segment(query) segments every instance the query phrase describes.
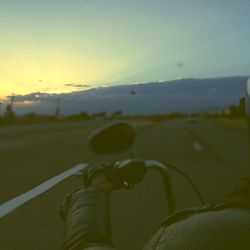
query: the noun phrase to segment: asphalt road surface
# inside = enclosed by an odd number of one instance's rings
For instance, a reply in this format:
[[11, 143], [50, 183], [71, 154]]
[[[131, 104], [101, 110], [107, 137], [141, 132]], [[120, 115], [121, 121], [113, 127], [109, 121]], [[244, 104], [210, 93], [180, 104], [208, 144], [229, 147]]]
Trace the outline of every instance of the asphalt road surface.
[[[156, 123], [136, 123], [138, 135], [133, 151], [136, 156], [141, 158], [163, 160], [175, 165], [189, 175], [196, 184], [207, 202], [221, 197], [233, 189], [238, 179], [249, 174], [247, 159], [247, 133], [245, 128], [232, 125], [230, 121], [226, 124], [212, 121], [196, 121], [180, 120], [178, 121], [167, 121]], [[101, 126], [104, 122], [77, 123], [56, 125], [42, 125], [7, 128], [0, 128], [0, 191], [0, 204], [12, 198], [29, 190], [50, 178], [79, 163], [91, 162], [91, 163], [128, 157], [127, 153], [112, 156], [96, 157], [89, 150], [86, 143], [86, 136], [94, 129]], [[66, 193], [80, 187], [82, 182], [74, 176], [59, 184], [47, 192], [37, 197], [0, 220], [0, 250], [45, 250], [58, 249], [62, 240], [63, 224], [57, 213], [57, 207]], [[167, 207], [161, 180], [156, 172], [148, 172], [143, 181], [131, 190], [116, 191], [111, 196], [111, 209], [113, 240], [116, 247], [122, 250], [139, 250], [159, 227], [160, 223], [167, 215]], [[181, 209], [187, 207], [199, 205], [199, 201], [185, 180], [176, 173], [171, 172], [172, 181], [176, 197], [177, 208]]]

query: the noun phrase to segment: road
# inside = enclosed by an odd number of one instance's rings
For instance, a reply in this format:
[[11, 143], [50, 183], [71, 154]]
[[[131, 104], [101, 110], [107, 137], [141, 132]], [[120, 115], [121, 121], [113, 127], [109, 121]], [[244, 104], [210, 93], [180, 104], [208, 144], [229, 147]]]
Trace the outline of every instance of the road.
[[[227, 126], [211, 121], [200, 121], [190, 122], [185, 120], [167, 121], [151, 124], [140, 125], [137, 130], [138, 136], [133, 151], [136, 156], [142, 158], [163, 160], [177, 166], [191, 177], [196, 184], [207, 202], [219, 198], [233, 189], [237, 180], [241, 177], [248, 175], [246, 129], [231, 125]], [[0, 201], [2, 203], [36, 186], [46, 180], [81, 162], [96, 162], [127, 157], [126, 153], [114, 156], [96, 157], [89, 151], [86, 141], [86, 136], [94, 129], [101, 126], [103, 122], [96, 123], [60, 125], [24, 128], [0, 129], [0, 166], [1, 170], [0, 183], [1, 192]], [[2, 219], [0, 223], [0, 249], [9, 250], [35, 249], [40, 250], [57, 249], [61, 244], [63, 224], [57, 213], [57, 207], [66, 193], [81, 186], [81, 181], [75, 177], [71, 177], [55, 187], [24, 205]], [[167, 208], [160, 177], [155, 172], [148, 172], [143, 181], [131, 190], [116, 191], [111, 196], [111, 206], [113, 241], [117, 248], [123, 250], [128, 249], [133, 250], [142, 248], [145, 243], [159, 227], [160, 223], [167, 215]], [[185, 180], [176, 173], [171, 172], [172, 180], [178, 209], [199, 205], [198, 200]]]

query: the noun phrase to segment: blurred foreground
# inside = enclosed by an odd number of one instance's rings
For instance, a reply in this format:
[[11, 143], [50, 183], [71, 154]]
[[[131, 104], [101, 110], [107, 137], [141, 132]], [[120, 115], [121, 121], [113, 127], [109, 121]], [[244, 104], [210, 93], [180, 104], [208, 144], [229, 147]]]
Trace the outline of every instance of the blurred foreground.
[[[234, 188], [238, 179], [249, 174], [247, 159], [247, 128], [244, 119], [212, 118], [193, 118], [165, 119], [134, 118], [129, 120], [137, 127], [138, 137], [133, 150], [134, 155], [146, 159], [154, 159], [163, 160], [175, 165], [185, 172], [194, 180], [207, 202], [220, 197]], [[0, 201], [2, 203], [34, 187], [50, 178], [79, 163], [91, 162], [90, 163], [129, 157], [127, 153], [119, 155], [103, 157], [97, 157], [89, 151], [86, 138], [91, 131], [105, 124], [109, 121], [99, 119], [76, 122], [14, 125], [10, 126], [6, 125], [0, 127], [0, 164], [1, 168], [0, 183], [1, 192]], [[61, 243], [63, 225], [57, 214], [57, 206], [67, 192], [71, 191], [81, 186], [81, 181], [75, 177], [71, 177], [54, 188], [26, 204], [5, 218], [1, 219], [0, 232], [1, 249], [22, 250], [34, 249], [38, 250], [57, 249]], [[144, 181], [132, 190], [114, 192], [111, 198], [111, 209], [113, 240], [118, 249], [140, 249], [158, 227], [167, 214], [167, 209], [160, 178], [157, 174], [152, 172], [147, 174]], [[178, 209], [190, 206], [199, 205], [198, 200], [184, 179], [175, 173], [171, 172], [172, 180], [177, 200]]]

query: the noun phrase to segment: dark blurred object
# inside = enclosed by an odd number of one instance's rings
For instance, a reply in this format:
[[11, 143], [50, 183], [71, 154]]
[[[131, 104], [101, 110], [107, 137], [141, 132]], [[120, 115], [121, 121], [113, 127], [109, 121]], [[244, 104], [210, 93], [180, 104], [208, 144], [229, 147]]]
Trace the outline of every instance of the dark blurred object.
[[250, 116], [250, 79], [249, 77], [247, 84], [247, 90], [245, 102], [245, 107], [246, 115], [249, 120]]
[[130, 94], [132, 95], [136, 95], [137, 94], [134, 90], [130, 90]]
[[246, 88], [247, 89], [246, 93], [245, 106], [245, 110], [247, 123], [248, 133], [248, 166], [250, 170], [250, 79], [249, 77]]
[[129, 123], [123, 122], [116, 122], [111, 124], [110, 124], [98, 130], [91, 135], [89, 141], [89, 145], [93, 152], [97, 154], [103, 154], [116, 153], [121, 152], [127, 150], [133, 145], [136, 135], [135, 130]]
[[7, 104], [6, 108], [5, 117], [8, 123], [9, 122], [13, 122], [14, 118], [15, 118], [15, 114], [13, 110], [13, 105], [11, 104]]

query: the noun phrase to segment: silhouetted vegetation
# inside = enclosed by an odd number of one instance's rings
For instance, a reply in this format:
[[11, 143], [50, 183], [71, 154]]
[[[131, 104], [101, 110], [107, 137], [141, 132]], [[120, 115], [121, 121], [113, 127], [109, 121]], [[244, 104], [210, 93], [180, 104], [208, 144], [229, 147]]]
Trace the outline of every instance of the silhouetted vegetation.
[[100, 119], [107, 118], [107, 112], [104, 111], [102, 112], [95, 113], [91, 116], [94, 118], [100, 118], [98, 119], [102, 118]]
[[81, 112], [81, 113], [73, 115], [72, 115], [65, 117], [65, 120], [75, 121], [79, 121], [89, 119], [90, 117], [87, 112]]
[[111, 116], [115, 118], [124, 116], [126, 114], [121, 110], [116, 110], [118, 111], [114, 111]]
[[158, 122], [170, 119], [173, 119], [184, 118], [188, 116], [187, 114], [181, 113], [176, 112], [176, 113], [165, 114], [159, 115], [155, 115], [151, 116], [151, 120], [155, 122]]
[[247, 98], [244, 97], [240, 98], [238, 105], [234, 104], [235, 105], [231, 105], [227, 108], [222, 109], [215, 112], [209, 113], [202, 114], [204, 115], [202, 116], [209, 117], [214, 117], [212, 118], [221, 117], [225, 117], [233, 119], [234, 118], [244, 118], [246, 114], [246, 99]]
[[14, 111], [13, 110], [13, 106], [11, 104], [7, 104], [5, 114], [5, 118], [7, 122], [11, 122], [10, 123], [14, 121], [15, 115]]
[[11, 105], [6, 105], [6, 110], [3, 116], [0, 116], [0, 124], [14, 124], [37, 123], [64, 122], [71, 121], [78, 121], [102, 119], [134, 119], [132, 118], [141, 119], [148, 119], [155, 122], [160, 122], [165, 120], [169, 120], [187, 118], [193, 119], [198, 117], [211, 118], [215, 118], [226, 117], [232, 119], [237, 118], [241, 118], [245, 117], [245, 97], [241, 97], [238, 104], [230, 105], [230, 106], [213, 112], [201, 113], [196, 113], [190, 114], [177, 112], [164, 114], [148, 115], [130, 115], [126, 114], [123, 110], [117, 110], [111, 113], [107, 113], [106, 111], [89, 114], [87, 112], [83, 111], [77, 114], [69, 115], [68, 116], [62, 115], [43, 115], [33, 112], [20, 116], [15, 114]]
[[229, 108], [231, 118], [232, 117], [244, 117], [245, 115], [245, 104], [246, 100], [245, 102], [245, 97], [242, 97], [239, 102], [239, 105], [231, 105]]

